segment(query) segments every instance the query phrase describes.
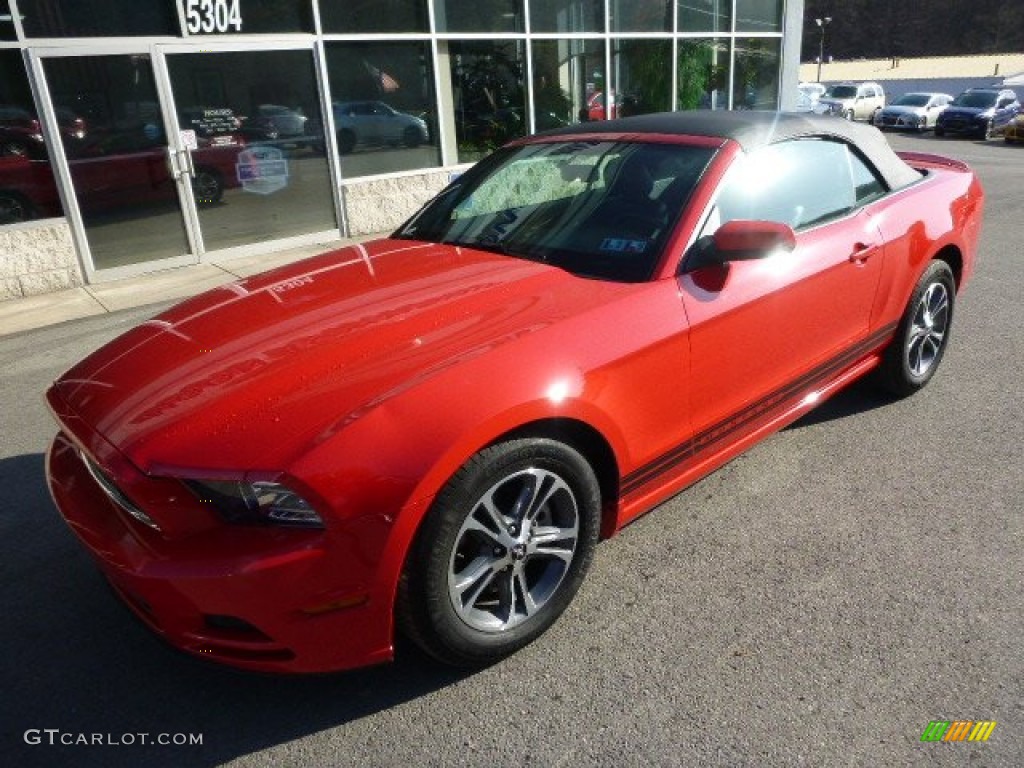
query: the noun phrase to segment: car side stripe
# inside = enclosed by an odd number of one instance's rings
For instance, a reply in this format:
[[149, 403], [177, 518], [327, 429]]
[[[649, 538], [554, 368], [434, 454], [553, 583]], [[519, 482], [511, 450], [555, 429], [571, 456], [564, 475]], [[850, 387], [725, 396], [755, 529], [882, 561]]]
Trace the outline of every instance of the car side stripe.
[[625, 476], [622, 481], [622, 493], [626, 495], [632, 493], [686, 461], [718, 445], [739, 430], [785, 403], [797, 394], [824, 383], [890, 338], [896, 329], [897, 323], [889, 323], [862, 341], [801, 377], [709, 427]]

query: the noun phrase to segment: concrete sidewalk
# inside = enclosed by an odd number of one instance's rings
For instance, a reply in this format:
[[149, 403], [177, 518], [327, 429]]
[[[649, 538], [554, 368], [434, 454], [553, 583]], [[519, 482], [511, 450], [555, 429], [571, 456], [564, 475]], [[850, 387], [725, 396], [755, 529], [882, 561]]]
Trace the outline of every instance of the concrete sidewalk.
[[0, 336], [105, 313], [185, 298], [220, 285], [352, 243], [373, 239], [382, 235], [338, 240], [295, 248], [273, 253], [216, 260], [124, 279], [39, 295], [0, 301]]

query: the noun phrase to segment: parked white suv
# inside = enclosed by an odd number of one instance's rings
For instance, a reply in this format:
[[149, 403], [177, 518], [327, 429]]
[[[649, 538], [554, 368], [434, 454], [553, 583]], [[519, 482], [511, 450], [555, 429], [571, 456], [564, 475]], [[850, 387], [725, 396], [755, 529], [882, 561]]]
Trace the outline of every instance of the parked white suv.
[[849, 120], [864, 120], [872, 123], [876, 113], [886, 106], [884, 89], [876, 82], [845, 82], [832, 85], [820, 99], [815, 111], [822, 114], [835, 114]]

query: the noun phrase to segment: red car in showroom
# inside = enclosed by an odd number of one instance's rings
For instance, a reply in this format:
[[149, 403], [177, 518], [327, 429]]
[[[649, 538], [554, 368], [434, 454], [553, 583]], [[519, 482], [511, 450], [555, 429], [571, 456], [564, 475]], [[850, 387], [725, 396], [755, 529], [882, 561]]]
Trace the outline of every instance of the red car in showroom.
[[711, 112], [650, 115], [567, 128], [514, 142], [472, 167], [389, 238], [338, 250], [197, 296], [136, 327], [73, 367], [47, 393], [60, 428], [48, 455], [48, 481], [57, 506], [124, 601], [156, 632], [181, 649], [239, 667], [306, 673], [388, 661], [399, 630], [445, 663], [484, 664], [512, 653], [543, 633], [569, 604], [589, 569], [596, 543], [867, 373], [899, 397], [912, 394], [932, 378], [947, 346], [956, 297], [973, 272], [984, 191], [967, 165], [933, 155], [895, 155], [876, 128], [813, 116]]
[[[96, 134], [73, 148], [68, 163], [73, 184], [85, 215], [119, 212], [135, 207], [164, 203], [174, 192], [174, 181], [169, 170], [165, 145], [156, 140], [150, 140], [136, 132], [117, 134]], [[41, 144], [31, 146], [25, 155], [0, 157], [0, 224], [16, 223], [32, 219], [62, 215], [63, 211], [54, 175], [45, 147]], [[241, 137], [233, 136], [199, 137], [197, 150], [191, 152], [193, 193], [199, 205], [219, 203], [226, 189], [240, 186], [237, 169], [239, 152], [247, 146]]]

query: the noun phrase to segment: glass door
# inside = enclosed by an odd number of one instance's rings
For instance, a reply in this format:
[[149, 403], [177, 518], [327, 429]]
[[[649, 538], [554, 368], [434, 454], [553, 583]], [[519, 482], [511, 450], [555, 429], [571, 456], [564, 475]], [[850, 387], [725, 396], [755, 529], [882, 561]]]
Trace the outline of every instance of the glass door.
[[87, 272], [114, 270], [113, 275], [139, 270], [134, 266], [172, 259], [167, 266], [196, 261], [198, 251], [187, 217], [191, 196], [185, 156], [163, 108], [151, 55], [142, 52], [105, 55], [75, 55], [67, 50], [56, 56], [33, 55], [33, 68], [49, 103], [45, 106], [60, 149], [58, 173], [69, 193], [66, 206], [82, 250], [87, 253]]
[[331, 174], [325, 148], [316, 63], [311, 46], [272, 49], [226, 45], [205, 47], [202, 51], [190, 46], [159, 46], [166, 69], [181, 144], [188, 149], [188, 171], [192, 177], [200, 239], [205, 252], [339, 230]]

